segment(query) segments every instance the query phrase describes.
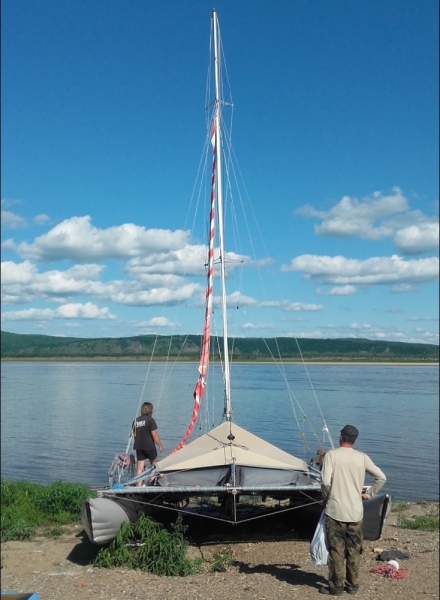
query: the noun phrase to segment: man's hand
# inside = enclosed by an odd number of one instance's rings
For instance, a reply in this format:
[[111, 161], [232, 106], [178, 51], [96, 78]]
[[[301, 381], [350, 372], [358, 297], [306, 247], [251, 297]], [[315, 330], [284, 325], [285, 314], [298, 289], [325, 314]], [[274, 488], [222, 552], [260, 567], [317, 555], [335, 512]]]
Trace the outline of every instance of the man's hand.
[[364, 493], [363, 494], [362, 492], [361, 497], [363, 501], [371, 499], [370, 498], [370, 496]]
[[161, 444], [159, 447], [159, 452], [162, 453], [164, 452], [163, 446]]

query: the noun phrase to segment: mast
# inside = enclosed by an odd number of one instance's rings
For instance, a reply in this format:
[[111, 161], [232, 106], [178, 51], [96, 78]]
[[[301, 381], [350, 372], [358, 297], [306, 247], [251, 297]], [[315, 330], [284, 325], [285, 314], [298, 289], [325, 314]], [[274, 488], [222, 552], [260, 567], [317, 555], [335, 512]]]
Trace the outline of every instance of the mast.
[[224, 401], [224, 413], [226, 420], [231, 421], [230, 382], [230, 369], [228, 343], [227, 314], [227, 302], [225, 280], [224, 220], [223, 211], [222, 165], [222, 154], [221, 119], [221, 109], [222, 105], [220, 85], [220, 51], [219, 26], [216, 12], [213, 8], [214, 63], [215, 85], [215, 112], [214, 116], [216, 135], [217, 188], [217, 198], [219, 241], [220, 257], [221, 299], [222, 311], [223, 333], [224, 375], [225, 394]]

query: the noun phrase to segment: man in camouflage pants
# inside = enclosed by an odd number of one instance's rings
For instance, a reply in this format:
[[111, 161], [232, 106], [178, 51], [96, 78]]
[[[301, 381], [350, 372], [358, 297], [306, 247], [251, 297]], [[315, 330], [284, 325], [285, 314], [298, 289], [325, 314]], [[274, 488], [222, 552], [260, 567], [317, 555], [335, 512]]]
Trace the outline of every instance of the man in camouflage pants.
[[[336, 590], [343, 589], [345, 580], [347, 580], [347, 590], [351, 587], [351, 593], [358, 589], [358, 572], [363, 542], [363, 521], [352, 523], [348, 523], [340, 522], [326, 515], [326, 529], [328, 544], [330, 549], [328, 561], [329, 573], [329, 581], [333, 583]], [[346, 568], [344, 565], [344, 559], [346, 559]]]
[[[320, 593], [334, 595], [343, 595], [344, 589], [350, 594], [356, 594], [359, 588], [358, 582], [360, 557], [363, 543], [363, 510], [362, 501], [376, 494], [382, 487], [386, 480], [384, 473], [376, 466], [366, 454], [354, 450], [353, 446], [358, 436], [358, 430], [353, 425], [346, 425], [341, 431], [339, 442], [340, 447], [325, 453], [322, 471], [322, 494], [325, 505], [327, 538], [329, 549], [328, 565], [329, 571], [329, 586], [320, 588]], [[362, 493], [366, 472], [374, 477], [374, 482], [367, 495]]]

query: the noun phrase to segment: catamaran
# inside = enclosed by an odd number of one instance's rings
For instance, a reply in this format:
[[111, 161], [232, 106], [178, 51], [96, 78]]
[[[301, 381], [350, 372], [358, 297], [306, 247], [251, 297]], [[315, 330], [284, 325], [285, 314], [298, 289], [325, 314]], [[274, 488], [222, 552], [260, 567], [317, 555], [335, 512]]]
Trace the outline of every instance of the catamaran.
[[[241, 510], [247, 498], [258, 498], [260, 502], [251, 504], [262, 516], [274, 514], [276, 504], [280, 510], [294, 510], [299, 507], [315, 506], [321, 502], [320, 472], [316, 463], [298, 458], [262, 439], [237, 424], [233, 418], [231, 398], [232, 393], [227, 311], [225, 234], [224, 227], [222, 110], [226, 104], [222, 98], [222, 74], [220, 30], [216, 10], [212, 11], [213, 64], [215, 97], [211, 105], [212, 116], [207, 127], [212, 155], [210, 200], [206, 271], [207, 276], [205, 314], [197, 381], [193, 395], [194, 401], [190, 423], [180, 442], [169, 455], [136, 477], [125, 478], [133, 462], [128, 446], [125, 454], [117, 455], [109, 472], [109, 486], [98, 490], [98, 498], [87, 498], [82, 509], [82, 522], [91, 541], [97, 544], [109, 543], [116, 535], [123, 521], [133, 522], [142, 514], [150, 514], [156, 509], [166, 509], [224, 520], [236, 524], [246, 519]], [[207, 381], [210, 356], [215, 271], [219, 271], [222, 324], [223, 391], [224, 401], [222, 423], [189, 442], [197, 423]], [[322, 433], [334, 447], [325, 420]]]

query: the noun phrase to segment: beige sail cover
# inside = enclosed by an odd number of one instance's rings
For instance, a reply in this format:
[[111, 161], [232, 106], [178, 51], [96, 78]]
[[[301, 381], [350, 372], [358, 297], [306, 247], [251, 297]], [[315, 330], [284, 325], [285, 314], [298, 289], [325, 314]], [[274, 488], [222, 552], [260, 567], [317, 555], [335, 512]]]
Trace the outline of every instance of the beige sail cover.
[[[304, 461], [293, 456], [269, 443], [231, 422], [225, 422], [218, 426], [173, 454], [160, 461], [157, 466], [159, 472], [166, 472], [180, 470], [198, 469], [219, 466], [227, 466], [233, 464], [272, 469], [309, 471], [307, 465]], [[231, 443], [228, 437], [231, 433], [235, 438]]]

